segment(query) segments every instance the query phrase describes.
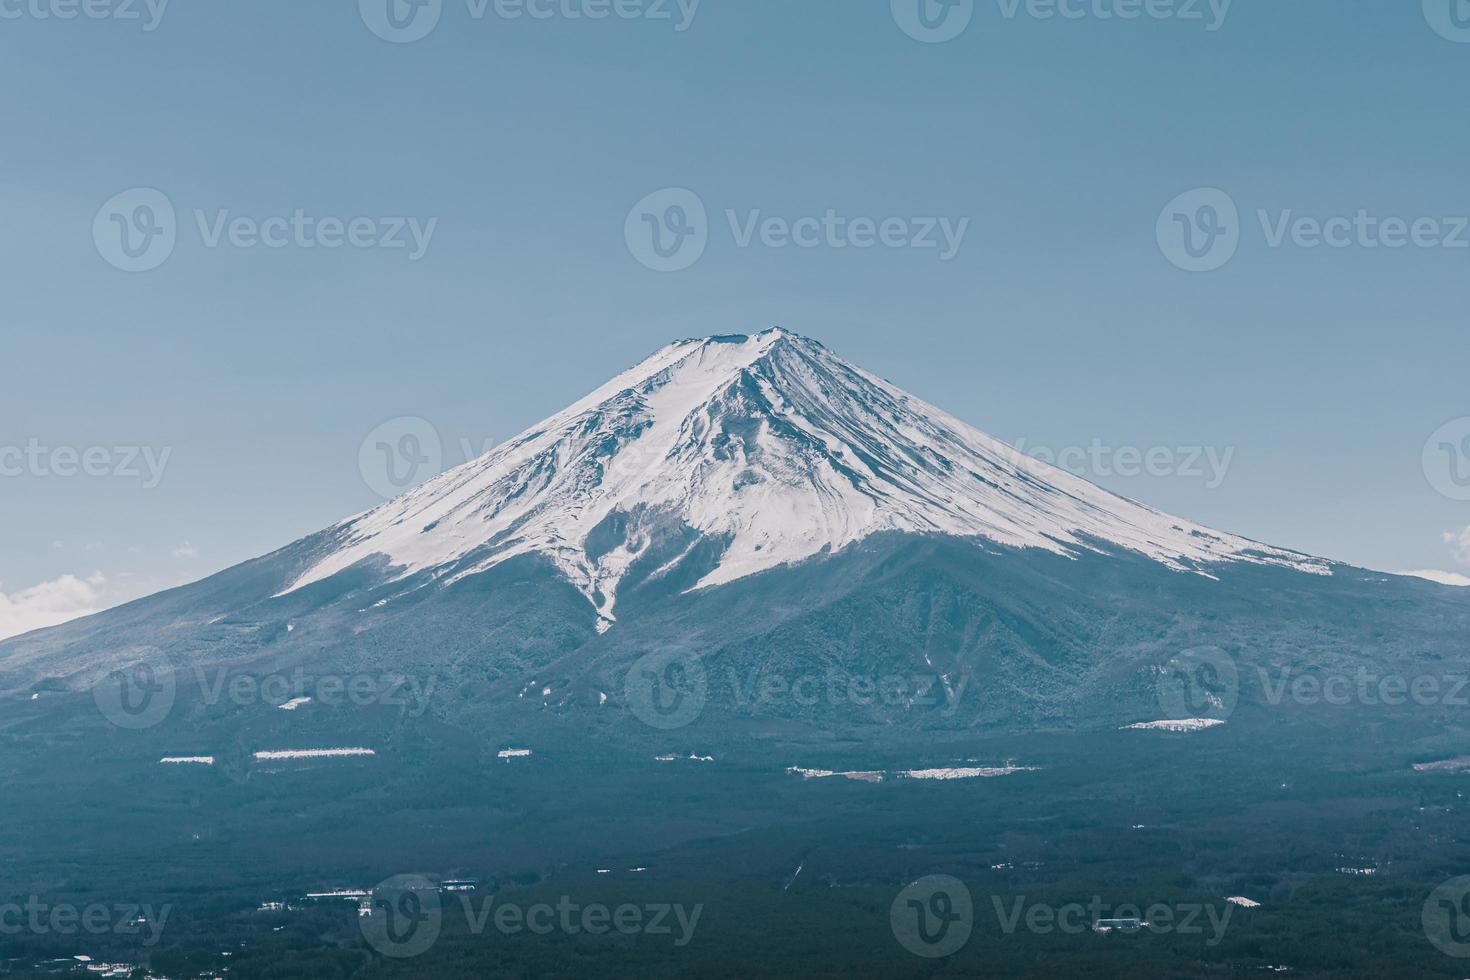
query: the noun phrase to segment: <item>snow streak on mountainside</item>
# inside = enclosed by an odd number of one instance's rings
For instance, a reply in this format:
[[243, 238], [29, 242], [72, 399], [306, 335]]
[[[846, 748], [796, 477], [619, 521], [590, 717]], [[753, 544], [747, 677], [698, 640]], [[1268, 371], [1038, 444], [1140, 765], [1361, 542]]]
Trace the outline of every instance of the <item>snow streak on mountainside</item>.
[[1203, 528], [1123, 498], [1025, 455], [838, 357], [814, 341], [775, 328], [754, 336], [716, 337], [672, 343], [573, 405], [486, 454], [337, 527], [344, 544], [305, 573], [288, 591], [322, 580], [364, 559], [382, 554], [403, 575], [442, 568], [448, 580], [479, 572], [520, 554], [545, 554], [612, 621], [620, 582], [638, 559], [661, 558], [648, 580], [670, 573], [701, 542], [717, 546], [715, 562], [694, 587], [712, 586], [841, 548], [881, 531], [954, 535], [1067, 554], [1102, 543], [1142, 553], [1178, 571], [1202, 571], [1210, 562], [1247, 561], [1330, 575], [1327, 563]]

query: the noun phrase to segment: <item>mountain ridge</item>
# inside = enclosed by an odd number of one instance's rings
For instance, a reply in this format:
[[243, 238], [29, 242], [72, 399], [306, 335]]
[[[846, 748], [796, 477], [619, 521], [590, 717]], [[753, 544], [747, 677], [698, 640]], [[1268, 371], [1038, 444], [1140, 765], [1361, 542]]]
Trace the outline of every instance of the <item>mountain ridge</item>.
[[719, 552], [691, 588], [703, 588], [840, 549], [879, 532], [938, 533], [1066, 554], [1095, 549], [1092, 540], [1140, 553], [1177, 570], [1205, 573], [1214, 562], [1247, 561], [1331, 575], [1331, 563], [1175, 518], [1030, 457], [838, 356], [819, 343], [779, 327], [760, 332], [685, 339], [667, 345], [569, 406], [480, 457], [433, 478], [402, 496], [326, 529], [344, 541], [283, 590], [284, 595], [381, 555], [402, 579], [427, 569], [451, 583], [524, 553], [545, 554], [594, 605], [605, 627], [615, 621], [618, 589], [636, 565], [660, 558], [646, 576], [668, 576], [702, 545]]

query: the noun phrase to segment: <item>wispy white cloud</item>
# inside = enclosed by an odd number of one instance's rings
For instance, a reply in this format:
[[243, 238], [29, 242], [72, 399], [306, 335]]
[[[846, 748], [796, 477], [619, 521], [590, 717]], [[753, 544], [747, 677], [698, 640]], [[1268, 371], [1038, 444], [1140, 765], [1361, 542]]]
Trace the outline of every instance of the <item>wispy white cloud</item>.
[[1455, 572], [1434, 570], [1417, 570], [1399, 573], [1408, 576], [1417, 577], [1447, 585], [1455, 586], [1470, 587], [1470, 576]]
[[171, 556], [176, 559], [187, 560], [197, 558], [199, 553], [197, 548], [187, 541], [171, 552]]
[[1463, 565], [1470, 565], [1470, 525], [1456, 531], [1448, 531], [1443, 534], [1444, 541], [1449, 544], [1456, 561]]
[[105, 607], [100, 592], [107, 580], [98, 573], [84, 579], [69, 575], [12, 593], [5, 593], [0, 583], [0, 639], [19, 635], [33, 630], [55, 625], [100, 611]]

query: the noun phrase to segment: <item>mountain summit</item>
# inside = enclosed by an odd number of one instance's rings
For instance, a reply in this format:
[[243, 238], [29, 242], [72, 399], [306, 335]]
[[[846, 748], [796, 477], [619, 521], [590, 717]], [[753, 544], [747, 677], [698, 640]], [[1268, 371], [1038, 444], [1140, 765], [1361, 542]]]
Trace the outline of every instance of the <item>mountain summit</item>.
[[1063, 470], [1033, 459], [832, 353], [815, 341], [777, 327], [752, 336], [719, 336], [673, 342], [562, 411], [485, 454], [327, 532], [335, 543], [279, 594], [294, 592], [367, 560], [383, 560], [399, 580], [428, 571], [427, 580], [448, 584], [527, 553], [547, 557], [597, 609], [603, 630], [616, 618], [619, 590], [632, 578], [645, 585], [666, 578], [697, 590], [832, 552], [880, 532], [942, 535], [1069, 555], [1118, 549], [1139, 553], [1174, 570], [1207, 574], [1211, 564], [1244, 561], [1330, 575], [1327, 563], [1205, 528], [1103, 490]]

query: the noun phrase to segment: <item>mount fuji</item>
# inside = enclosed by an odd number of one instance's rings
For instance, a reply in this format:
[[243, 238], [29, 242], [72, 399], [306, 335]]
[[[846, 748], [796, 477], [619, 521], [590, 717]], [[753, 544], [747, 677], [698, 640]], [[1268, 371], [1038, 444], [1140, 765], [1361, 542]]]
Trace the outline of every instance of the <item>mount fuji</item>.
[[596, 607], [605, 628], [615, 620], [619, 587], [633, 576], [650, 582], [702, 561], [694, 589], [713, 587], [780, 566], [834, 553], [880, 532], [953, 536], [1066, 555], [1110, 545], [1151, 558], [1171, 569], [1205, 574], [1217, 562], [1247, 561], [1330, 575], [1327, 563], [1215, 532], [1119, 497], [1015, 450], [830, 352], [820, 344], [779, 328], [755, 334], [673, 342], [576, 403], [490, 452], [330, 531], [340, 543], [288, 586], [287, 592], [327, 579], [364, 561], [383, 559], [399, 579], [424, 571], [445, 585], [525, 554], [544, 555]]
[[881, 705], [825, 709], [756, 703], [737, 696], [740, 676], [840, 669], [850, 674], [933, 672], [949, 688], [973, 685], [963, 710], [938, 718], [903, 715], [902, 725], [1050, 724], [1072, 726], [1153, 720], [1158, 671], [1177, 651], [1206, 644], [1227, 649], [1240, 665], [1308, 661], [1316, 666], [1407, 663], [1452, 644], [1466, 622], [1466, 602], [1456, 590], [1341, 565], [1213, 530], [1118, 496], [1002, 443], [795, 333], [775, 330], [672, 342], [582, 399], [477, 459], [437, 476], [396, 499], [212, 578], [74, 622], [0, 643], [0, 693], [75, 692], [144, 655], [174, 665], [222, 664], [242, 671], [387, 669], [431, 674], [455, 695], [434, 710], [449, 721], [489, 710], [526, 708], [600, 719], [618, 702], [630, 664], [652, 651], [678, 652], [727, 669], [711, 697], [735, 715], [788, 714], [820, 726], [899, 724]]

